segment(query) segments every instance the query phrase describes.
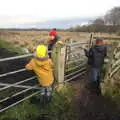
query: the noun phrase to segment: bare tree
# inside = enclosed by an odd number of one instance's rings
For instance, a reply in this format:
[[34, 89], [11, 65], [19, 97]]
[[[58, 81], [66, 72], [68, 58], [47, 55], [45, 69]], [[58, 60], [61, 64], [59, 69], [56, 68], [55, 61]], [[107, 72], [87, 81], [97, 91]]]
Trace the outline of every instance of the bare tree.
[[100, 25], [104, 25], [104, 20], [102, 18], [98, 18], [92, 22], [94, 23], [92, 24]]
[[115, 7], [109, 11], [108, 12], [104, 17], [105, 21], [106, 24], [111, 25], [120, 25], [120, 7]]

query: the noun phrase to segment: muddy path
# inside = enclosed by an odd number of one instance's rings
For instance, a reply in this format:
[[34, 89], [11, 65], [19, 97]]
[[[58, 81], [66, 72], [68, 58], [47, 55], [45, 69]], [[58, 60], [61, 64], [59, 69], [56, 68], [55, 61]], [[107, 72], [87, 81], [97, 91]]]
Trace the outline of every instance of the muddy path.
[[97, 95], [96, 93], [96, 89], [92, 88], [90, 83], [89, 82], [88, 74], [86, 74], [86, 77], [82, 78], [77, 78], [77, 80], [73, 82], [72, 81], [73, 86], [76, 91], [76, 92], [73, 98], [72, 103], [73, 115], [75, 118], [75, 120], [120, 120], [120, 110], [117, 106], [115, 102], [111, 101], [110, 99], [106, 97], [101, 95]]

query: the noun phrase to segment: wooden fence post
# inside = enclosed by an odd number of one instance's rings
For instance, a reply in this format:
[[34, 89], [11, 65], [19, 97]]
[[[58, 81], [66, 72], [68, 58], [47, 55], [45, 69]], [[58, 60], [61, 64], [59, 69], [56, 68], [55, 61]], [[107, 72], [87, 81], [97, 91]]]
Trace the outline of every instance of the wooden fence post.
[[55, 80], [59, 83], [65, 82], [64, 81], [64, 73], [65, 61], [66, 47], [66, 46], [61, 44], [58, 44], [54, 45], [54, 47], [52, 53], [52, 58], [54, 65], [54, 72]]

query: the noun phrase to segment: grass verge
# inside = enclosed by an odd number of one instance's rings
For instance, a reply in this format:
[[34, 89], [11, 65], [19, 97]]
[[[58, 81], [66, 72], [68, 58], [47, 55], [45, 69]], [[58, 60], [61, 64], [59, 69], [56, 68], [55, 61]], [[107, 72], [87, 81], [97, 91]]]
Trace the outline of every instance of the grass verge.
[[16, 53], [16, 55], [21, 55], [26, 53], [21, 49], [23, 48], [16, 46], [15, 46], [7, 41], [3, 40], [0, 40], [0, 48], [4, 48], [13, 53]]
[[40, 104], [36, 102], [37, 103], [33, 104], [30, 101], [30, 99], [25, 101], [22, 103], [8, 110], [3, 113], [0, 114], [0, 120], [3, 120], [9, 118], [9, 120], [15, 119], [16, 120], [36, 120], [40, 119], [45, 120], [66, 120], [70, 119], [72, 113], [71, 110], [71, 104], [72, 96], [74, 95], [74, 91], [71, 85], [69, 84], [62, 86], [62, 89], [59, 87], [56, 88], [53, 93], [53, 97], [51, 103], [47, 104], [43, 107], [41, 108]]

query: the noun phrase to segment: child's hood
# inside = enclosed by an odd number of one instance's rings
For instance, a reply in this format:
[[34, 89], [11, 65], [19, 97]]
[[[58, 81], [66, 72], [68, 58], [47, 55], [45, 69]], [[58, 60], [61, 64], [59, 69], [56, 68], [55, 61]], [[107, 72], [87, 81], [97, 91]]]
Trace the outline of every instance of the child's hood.
[[34, 56], [34, 60], [37, 65], [40, 66], [46, 63], [44, 62], [46, 61], [50, 58], [48, 56], [42, 57], [40, 57]]

